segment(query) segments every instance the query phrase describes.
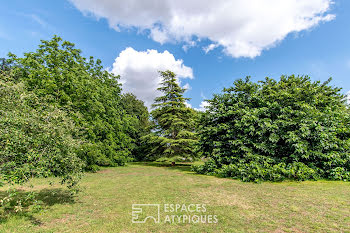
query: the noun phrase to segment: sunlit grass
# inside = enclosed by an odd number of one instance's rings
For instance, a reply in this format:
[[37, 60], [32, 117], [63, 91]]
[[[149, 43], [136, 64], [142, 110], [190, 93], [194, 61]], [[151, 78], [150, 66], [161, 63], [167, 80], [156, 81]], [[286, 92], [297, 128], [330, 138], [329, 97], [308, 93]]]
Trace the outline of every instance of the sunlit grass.
[[[42, 179], [34, 181], [35, 186], [42, 192], [41, 199], [46, 198], [44, 210], [39, 213], [13, 216], [3, 221], [0, 226], [0, 232], [148, 232], [209, 232], [262, 231], [279, 232], [283, 231], [292, 232], [325, 232], [329, 231], [344, 232], [350, 232], [350, 183], [346, 182], [320, 181], [268, 183], [256, 184], [195, 174], [191, 172], [189, 164], [173, 166], [165, 166], [161, 163], [135, 163], [126, 167], [110, 168], [103, 169], [97, 173], [89, 173], [85, 175], [81, 183], [83, 191], [72, 201], [58, 185], [50, 186]], [[219, 223], [215, 224], [171, 224], [162, 222], [158, 224], [148, 221], [144, 224], [132, 224], [132, 204], [147, 204], [145, 203], [162, 204], [205, 204], [207, 208], [206, 214], [217, 215]]]

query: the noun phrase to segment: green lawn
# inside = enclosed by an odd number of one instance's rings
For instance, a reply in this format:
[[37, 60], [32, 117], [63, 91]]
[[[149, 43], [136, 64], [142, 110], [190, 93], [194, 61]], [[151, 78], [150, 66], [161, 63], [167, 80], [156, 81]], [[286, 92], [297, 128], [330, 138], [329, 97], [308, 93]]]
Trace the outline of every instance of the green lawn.
[[[49, 186], [44, 179], [33, 181], [40, 192], [39, 198], [43, 200], [45, 204], [44, 210], [36, 214], [27, 213], [22, 215], [13, 216], [8, 219], [3, 219], [0, 226], [0, 232], [243, 232], [252, 231], [271, 232], [326, 232], [330, 231], [343, 232], [350, 232], [350, 183], [333, 181], [264, 183], [260, 184], [242, 182], [237, 180], [216, 178], [192, 173], [189, 166], [181, 165], [173, 167], [168, 167], [153, 163], [136, 163], [123, 167], [103, 169], [97, 173], [86, 174], [81, 182], [82, 191], [73, 200], [66, 191], [59, 185]], [[163, 208], [164, 204], [205, 204], [206, 210], [205, 215], [216, 215], [219, 223], [164, 223], [163, 218], [165, 213]], [[161, 223], [155, 223], [150, 220], [143, 224], [139, 223], [132, 223], [132, 204], [161, 204]], [[183, 212], [176, 215], [189, 214]]]

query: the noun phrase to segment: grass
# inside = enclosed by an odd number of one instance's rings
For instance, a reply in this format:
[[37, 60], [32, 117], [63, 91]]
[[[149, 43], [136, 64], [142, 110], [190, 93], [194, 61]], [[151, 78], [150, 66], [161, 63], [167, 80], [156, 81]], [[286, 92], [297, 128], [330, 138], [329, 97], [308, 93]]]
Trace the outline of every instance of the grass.
[[[43, 200], [45, 206], [44, 210], [36, 214], [27, 213], [20, 215], [15, 215], [3, 220], [0, 225], [0, 232], [254, 232], [258, 231], [265, 232], [350, 232], [350, 183], [334, 181], [319, 181], [267, 183], [258, 184], [194, 174], [186, 164], [170, 167], [157, 163], [135, 163], [125, 167], [107, 168], [95, 173], [86, 174], [81, 182], [82, 192], [73, 199], [59, 185], [49, 186], [46, 180], [40, 179], [34, 181], [35, 185], [40, 193], [39, 197]], [[206, 215], [217, 215], [218, 223], [214, 224], [186, 223], [156, 223], [148, 221], [144, 224], [132, 223], [132, 204], [145, 204], [143, 203], [166, 204], [206, 204]], [[161, 207], [161, 218], [165, 214]], [[183, 212], [178, 214], [187, 214]]]

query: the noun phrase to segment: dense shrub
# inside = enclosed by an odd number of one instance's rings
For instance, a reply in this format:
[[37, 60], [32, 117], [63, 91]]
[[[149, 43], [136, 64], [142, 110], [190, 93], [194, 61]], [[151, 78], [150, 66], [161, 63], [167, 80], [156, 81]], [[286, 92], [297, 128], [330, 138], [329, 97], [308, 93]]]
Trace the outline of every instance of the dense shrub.
[[344, 97], [340, 92], [340, 88], [335, 88], [328, 85], [330, 80], [324, 83], [312, 82], [309, 77], [282, 76], [279, 81], [268, 78], [255, 84], [248, 78], [235, 81], [233, 87], [224, 89], [222, 94], [214, 95], [213, 99], [209, 100], [210, 105], [201, 120], [200, 143], [203, 154], [210, 158], [205, 164], [194, 168], [198, 173], [218, 175], [224, 177], [233, 177], [248, 181], [295, 179], [300, 180], [324, 178], [338, 180], [350, 180], [350, 156], [349, 152], [350, 140], [350, 117]]
[[73, 138], [71, 134], [78, 133], [75, 124], [67, 115], [64, 111], [53, 107], [45, 103], [46, 101], [33, 93], [25, 90], [23, 83], [14, 83], [14, 75], [10, 72], [4, 72], [0, 70], [0, 181], [1, 185], [8, 184], [22, 184], [30, 179], [34, 177], [44, 177], [53, 176], [60, 177], [62, 182], [71, 187], [75, 185], [81, 173], [83, 164], [76, 154], [82, 141]]

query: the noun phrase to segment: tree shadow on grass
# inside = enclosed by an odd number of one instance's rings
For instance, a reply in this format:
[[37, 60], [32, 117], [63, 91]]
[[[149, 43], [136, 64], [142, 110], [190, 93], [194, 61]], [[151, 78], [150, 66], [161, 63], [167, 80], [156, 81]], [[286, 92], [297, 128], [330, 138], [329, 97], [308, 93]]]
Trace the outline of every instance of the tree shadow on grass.
[[[182, 163], [180, 162], [173, 165], [171, 163], [167, 162], [137, 162], [133, 164], [138, 164], [144, 166], [162, 167], [167, 168], [173, 170], [177, 170], [187, 172], [191, 172], [191, 166], [194, 164], [188, 163]], [[192, 173], [195, 174], [197, 173]]]
[[[56, 204], [71, 204], [75, 203], [75, 196], [68, 190], [61, 188], [52, 188], [50, 189], [43, 189], [39, 191], [35, 191], [36, 195], [35, 200], [41, 203], [41, 209], [45, 209]], [[23, 206], [23, 211], [19, 212], [15, 212], [13, 209], [7, 210], [0, 214], [0, 224], [5, 222], [12, 216], [21, 216], [26, 218], [31, 221], [32, 225], [41, 225], [42, 223], [40, 220], [36, 219], [33, 215], [35, 212], [29, 209], [28, 206]], [[15, 199], [20, 199], [25, 197], [31, 192], [19, 189], [17, 191], [18, 195]], [[2, 199], [9, 194], [5, 191], [0, 191], [0, 198]]]

